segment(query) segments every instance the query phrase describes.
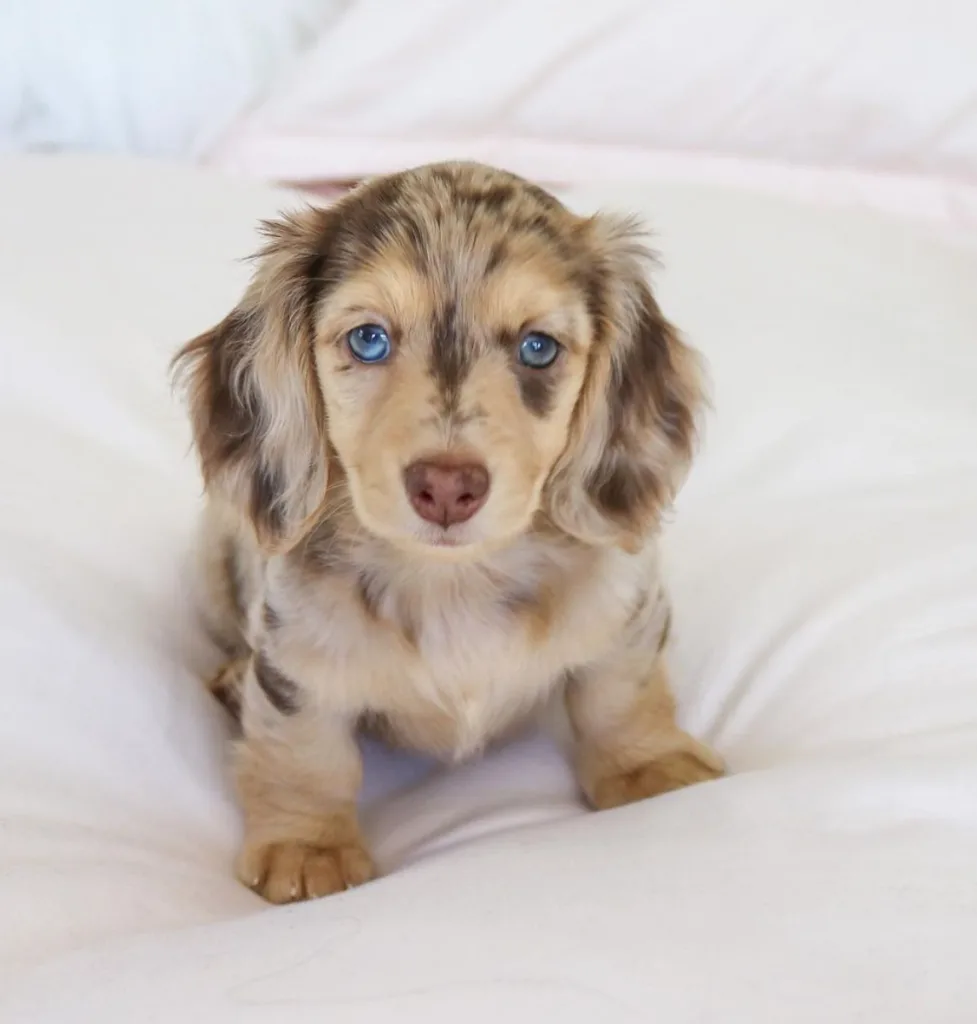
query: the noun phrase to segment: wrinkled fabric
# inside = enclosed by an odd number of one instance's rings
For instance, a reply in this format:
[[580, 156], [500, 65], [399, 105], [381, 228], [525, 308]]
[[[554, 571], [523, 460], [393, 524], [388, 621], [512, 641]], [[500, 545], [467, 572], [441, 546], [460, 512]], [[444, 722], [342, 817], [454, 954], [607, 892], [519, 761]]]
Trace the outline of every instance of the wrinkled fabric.
[[977, 256], [874, 216], [826, 212], [746, 193], [690, 185], [575, 191], [573, 204], [638, 211], [653, 225], [665, 268], [655, 278], [662, 307], [709, 359], [713, 399], [700, 457], [666, 529], [663, 553], [675, 611], [671, 660], [683, 721], [728, 757], [730, 777], [610, 813], [584, 812], [562, 752], [544, 736], [531, 736], [480, 761], [449, 769], [370, 747], [363, 821], [386, 877], [361, 889], [314, 903], [272, 910], [233, 880], [232, 861], [242, 826], [225, 765], [226, 723], [197, 680], [215, 658], [196, 619], [187, 561], [200, 490], [183, 411], [168, 389], [167, 362], [177, 345], [223, 316], [245, 283], [257, 222], [296, 198], [189, 170], [96, 159], [21, 159], [0, 168], [0, 452], [0, 650], [4, 651], [0, 740], [0, 1020], [40, 1022], [397, 1022], [580, 1021], [790, 1024], [960, 1024], [977, 1019], [977, 452]]

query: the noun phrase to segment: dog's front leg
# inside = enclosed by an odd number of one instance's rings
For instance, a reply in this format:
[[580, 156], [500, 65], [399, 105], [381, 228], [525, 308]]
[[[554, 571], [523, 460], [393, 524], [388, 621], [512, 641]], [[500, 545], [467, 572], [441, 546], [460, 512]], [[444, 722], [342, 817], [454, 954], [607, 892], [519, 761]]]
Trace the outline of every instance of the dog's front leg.
[[323, 708], [262, 651], [253, 655], [244, 681], [243, 736], [236, 744], [235, 763], [237, 782], [245, 814], [245, 837], [237, 868], [242, 882], [275, 904], [324, 896], [367, 881], [374, 875], [373, 863], [363, 843], [356, 814], [356, 798], [362, 781], [362, 766], [353, 723], [346, 717]]
[[584, 794], [595, 809], [611, 808], [720, 776], [724, 770], [720, 757], [677, 725], [675, 707], [662, 654], [626, 649], [599, 665], [574, 673], [567, 689], [567, 705], [576, 740], [577, 774]]

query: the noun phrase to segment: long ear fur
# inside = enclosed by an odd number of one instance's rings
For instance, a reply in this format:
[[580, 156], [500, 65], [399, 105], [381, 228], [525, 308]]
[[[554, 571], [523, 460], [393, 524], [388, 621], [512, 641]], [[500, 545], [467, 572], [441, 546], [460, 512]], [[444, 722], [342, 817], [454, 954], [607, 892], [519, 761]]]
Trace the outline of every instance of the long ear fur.
[[645, 271], [652, 255], [640, 243], [640, 230], [634, 222], [600, 214], [583, 224], [595, 253], [590, 301], [596, 335], [586, 379], [575, 411], [567, 446], [546, 487], [548, 516], [564, 531], [594, 545], [612, 543], [630, 550], [638, 548], [646, 536], [657, 528], [660, 517], [683, 481], [695, 447], [697, 416], [702, 397], [699, 359], [664, 318], [646, 282]]
[[220, 324], [184, 345], [173, 361], [176, 378], [184, 384], [189, 400], [194, 438], [208, 492], [219, 494], [251, 521], [260, 543], [269, 550], [287, 549], [300, 539], [325, 497], [329, 453], [323, 404], [314, 368], [313, 341], [316, 283], [322, 272], [330, 217], [328, 211], [311, 210], [263, 225], [267, 243], [260, 253], [257, 273], [239, 305]]

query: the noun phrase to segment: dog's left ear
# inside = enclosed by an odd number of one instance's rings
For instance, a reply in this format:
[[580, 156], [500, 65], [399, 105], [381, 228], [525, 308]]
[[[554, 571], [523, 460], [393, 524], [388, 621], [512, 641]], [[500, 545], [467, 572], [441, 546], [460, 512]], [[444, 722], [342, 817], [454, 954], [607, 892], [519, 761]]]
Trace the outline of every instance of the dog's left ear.
[[614, 544], [635, 551], [647, 535], [657, 528], [663, 510], [671, 503], [685, 476], [695, 447], [697, 418], [703, 398], [700, 360], [664, 318], [646, 281], [646, 270], [652, 256], [641, 243], [641, 230], [633, 221], [600, 214], [581, 223], [581, 230], [591, 253], [588, 288], [594, 336], [586, 377], [574, 414], [566, 449], [554, 468], [546, 489], [546, 512], [560, 529], [591, 544]]

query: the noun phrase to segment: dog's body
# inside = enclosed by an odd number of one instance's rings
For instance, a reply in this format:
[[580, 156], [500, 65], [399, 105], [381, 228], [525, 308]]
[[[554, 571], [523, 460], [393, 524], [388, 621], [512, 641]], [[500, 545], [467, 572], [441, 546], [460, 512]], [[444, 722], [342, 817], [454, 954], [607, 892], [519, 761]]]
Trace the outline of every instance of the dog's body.
[[441, 165], [402, 173], [359, 188], [335, 207], [276, 224], [255, 282], [236, 311], [180, 354], [190, 380], [194, 427], [210, 498], [203, 532], [211, 624], [230, 656], [213, 689], [241, 718], [236, 767], [248, 833], [239, 868], [242, 879], [274, 902], [321, 895], [370, 878], [372, 867], [355, 822], [361, 769], [355, 734], [361, 727], [448, 759], [472, 755], [516, 725], [559, 687], [566, 691], [582, 789], [594, 806], [608, 807], [712, 777], [721, 771], [717, 758], [677, 726], [662, 658], [671, 616], [659, 579], [656, 541], [660, 512], [672, 496], [691, 454], [699, 390], [694, 358], [661, 316], [644, 281], [632, 226], [610, 218], [577, 218], [544, 192], [510, 175], [473, 165]]
[[[650, 662], [664, 645], [670, 618], [665, 594], [659, 589], [655, 546], [635, 554], [578, 545], [561, 536], [524, 538], [478, 563], [422, 563], [367, 535], [357, 535], [355, 522], [346, 536], [332, 523], [326, 537], [314, 535], [288, 555], [266, 558], [246, 533], [225, 533], [219, 545], [206, 550], [226, 553], [215, 565], [211, 605], [224, 613], [214, 628], [236, 658], [220, 680], [218, 694], [227, 704], [240, 706], [238, 673], [252, 650], [266, 650], [286, 678], [307, 679], [306, 695], [345, 717], [381, 729], [390, 741], [452, 760], [470, 756], [520, 722], [569, 678], [573, 666], [612, 664], [621, 647], [637, 644]], [[281, 693], [272, 693], [271, 700], [288, 703]], [[329, 560], [330, 572], [320, 572], [324, 558]]]

